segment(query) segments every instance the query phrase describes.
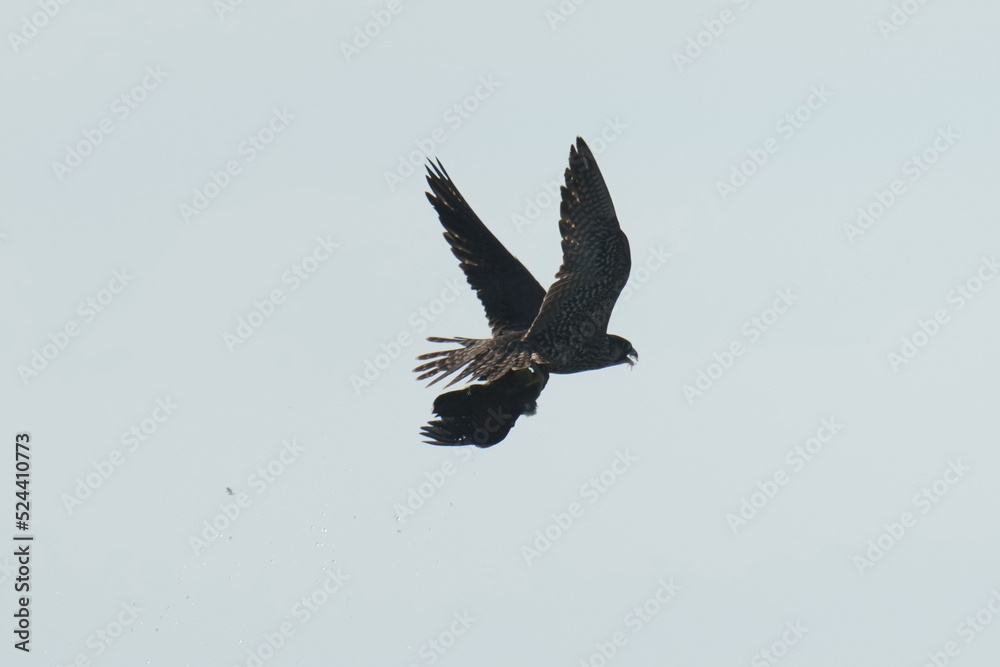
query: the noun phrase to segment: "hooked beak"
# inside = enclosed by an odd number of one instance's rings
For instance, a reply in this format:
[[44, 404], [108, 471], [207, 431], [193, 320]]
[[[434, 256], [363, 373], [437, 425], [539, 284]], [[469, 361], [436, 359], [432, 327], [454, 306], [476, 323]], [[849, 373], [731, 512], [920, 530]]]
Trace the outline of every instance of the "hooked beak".
[[638, 353], [632, 347], [626, 355], [630, 368], [636, 364], [638, 360]]

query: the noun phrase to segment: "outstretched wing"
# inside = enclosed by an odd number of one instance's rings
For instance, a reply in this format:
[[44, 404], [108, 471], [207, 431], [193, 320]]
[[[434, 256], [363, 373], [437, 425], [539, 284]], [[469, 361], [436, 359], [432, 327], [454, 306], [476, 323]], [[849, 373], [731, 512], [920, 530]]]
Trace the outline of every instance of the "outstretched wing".
[[545, 297], [537, 317], [531, 326], [527, 337], [547, 337], [558, 340], [580, 339], [604, 334], [614, 305], [630, 274], [631, 262], [628, 239], [620, 227], [609, 192], [591, 151], [582, 138], [578, 137], [575, 147], [571, 147], [569, 165], [565, 173], [565, 185], [561, 189], [562, 197], [559, 226], [562, 237], [563, 263]]
[[483, 305], [494, 335], [503, 331], [525, 331], [535, 319], [546, 292], [522, 264], [509, 252], [481, 221], [462, 196], [439, 161], [427, 165], [427, 181], [432, 191], [426, 195], [437, 212], [454, 255], [458, 258], [469, 283], [476, 292]]

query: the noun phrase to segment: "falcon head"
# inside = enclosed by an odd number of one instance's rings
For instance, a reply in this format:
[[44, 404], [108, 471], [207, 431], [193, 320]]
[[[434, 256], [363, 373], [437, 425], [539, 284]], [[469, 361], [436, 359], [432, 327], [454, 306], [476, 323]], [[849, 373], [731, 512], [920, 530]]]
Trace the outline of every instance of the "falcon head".
[[609, 334], [608, 339], [612, 361], [610, 365], [615, 365], [627, 362], [630, 367], [636, 363], [638, 359], [638, 354], [629, 341], [619, 336]]

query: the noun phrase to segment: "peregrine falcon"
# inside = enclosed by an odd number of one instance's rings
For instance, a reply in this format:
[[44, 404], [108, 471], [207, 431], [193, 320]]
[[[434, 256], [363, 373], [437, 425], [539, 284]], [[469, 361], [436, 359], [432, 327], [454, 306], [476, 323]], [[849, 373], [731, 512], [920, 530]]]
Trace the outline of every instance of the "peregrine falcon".
[[477, 292], [492, 330], [491, 339], [428, 337], [431, 342], [458, 344], [456, 348], [419, 355], [426, 362], [414, 369], [420, 380], [431, 379], [430, 385], [457, 372], [448, 386], [466, 378], [480, 383], [440, 395], [432, 407], [438, 417], [421, 430], [429, 444], [491, 446], [504, 439], [520, 415], [535, 413], [537, 399], [552, 373], [563, 374], [598, 369], [623, 363], [635, 364], [638, 355], [628, 340], [606, 332], [613, 307], [629, 276], [631, 264], [629, 243], [618, 222], [608, 189], [589, 147], [580, 136], [571, 148], [561, 198], [559, 227], [562, 238], [563, 263], [548, 291], [544, 290], [525, 267], [495, 237], [472, 210], [439, 161], [427, 165], [428, 198], [438, 214], [446, 238], [472, 288]]

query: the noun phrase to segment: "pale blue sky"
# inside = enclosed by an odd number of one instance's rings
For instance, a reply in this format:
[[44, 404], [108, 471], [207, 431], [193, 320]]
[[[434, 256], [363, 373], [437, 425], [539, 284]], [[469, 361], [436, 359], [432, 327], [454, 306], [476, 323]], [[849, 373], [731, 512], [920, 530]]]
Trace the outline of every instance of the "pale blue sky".
[[[917, 10], [903, 21], [891, 2], [509, 2], [174, 2], [90, 4], [18, 0], [2, 10], [3, 215], [0, 225], [3, 432], [32, 434], [33, 651], [18, 664], [250, 665], [254, 654], [268, 665], [596, 665], [614, 647], [614, 666], [768, 664], [765, 648], [789, 666], [923, 664], [954, 641], [962, 667], [990, 666], [1000, 650], [1000, 629], [961, 625], [989, 605], [1000, 582], [995, 431], [1000, 238], [995, 203], [1000, 9], [990, 2], [895, 4]], [[553, 191], [577, 134], [591, 142], [632, 246], [633, 281], [610, 323], [640, 351], [639, 365], [552, 378], [532, 416], [491, 450], [444, 450], [418, 441], [436, 392], [413, 381], [414, 356], [433, 349], [424, 336], [485, 336], [486, 320], [440, 233], [420, 169], [399, 169], [412, 151], [434, 152], [481, 218], [547, 287], [561, 260]], [[875, 202], [887, 209], [863, 234], [844, 229]], [[0, 560], [4, 608], [13, 607], [9, 556]], [[892, 547], [878, 562], [863, 562], [880, 538]], [[370, 385], [351, 382], [382, 354]]]

